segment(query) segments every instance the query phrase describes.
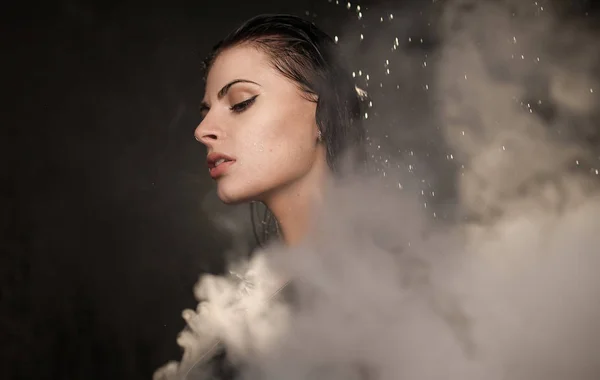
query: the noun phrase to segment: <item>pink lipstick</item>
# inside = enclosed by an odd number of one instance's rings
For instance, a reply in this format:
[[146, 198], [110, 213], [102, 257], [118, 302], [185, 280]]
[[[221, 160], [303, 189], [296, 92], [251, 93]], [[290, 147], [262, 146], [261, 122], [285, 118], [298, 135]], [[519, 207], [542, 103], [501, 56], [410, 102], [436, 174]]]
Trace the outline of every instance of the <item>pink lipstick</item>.
[[208, 155], [207, 159], [207, 163], [209, 170], [210, 176], [214, 179], [218, 178], [225, 174], [228, 169], [234, 164], [236, 160], [229, 156], [219, 153], [213, 152]]

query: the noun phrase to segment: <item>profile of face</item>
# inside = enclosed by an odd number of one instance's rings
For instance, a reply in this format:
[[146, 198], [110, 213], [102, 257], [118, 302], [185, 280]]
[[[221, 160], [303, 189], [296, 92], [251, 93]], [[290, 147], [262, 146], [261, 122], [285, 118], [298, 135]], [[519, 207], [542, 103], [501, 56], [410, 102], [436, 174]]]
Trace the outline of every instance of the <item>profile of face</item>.
[[243, 44], [221, 51], [214, 61], [207, 76], [205, 96], [202, 105], [203, 119], [195, 131], [195, 138], [207, 147], [209, 172], [216, 181], [218, 197], [225, 203], [236, 203], [253, 200], [264, 201], [279, 190], [287, 187], [306, 176], [325, 159], [324, 148], [318, 141], [318, 128], [316, 122], [316, 103], [291, 80], [282, 75], [273, 65], [266, 53], [249, 44]]

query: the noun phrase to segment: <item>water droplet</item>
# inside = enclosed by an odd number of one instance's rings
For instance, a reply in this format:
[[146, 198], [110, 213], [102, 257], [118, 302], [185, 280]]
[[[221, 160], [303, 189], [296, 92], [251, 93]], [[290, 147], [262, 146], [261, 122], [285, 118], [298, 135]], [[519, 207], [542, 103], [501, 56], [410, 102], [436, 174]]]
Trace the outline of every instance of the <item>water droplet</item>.
[[513, 36], [513, 43], [516, 44], [517, 42], [517, 40], [515, 36]]
[[428, 84], [425, 84], [425, 90], [428, 90], [429, 88]]
[[380, 19], [380, 22], [383, 22], [384, 21], [382, 16]]
[[355, 78], [356, 77], [356, 73], [354, 72], [352, 72], [352, 77]]
[[393, 18], [393, 14], [390, 14], [389, 17], [390, 20], [393, 20], [394, 16]]
[[362, 70], [359, 70], [358, 73], [359, 76], [362, 76]]
[[369, 76], [367, 73], [366, 78], [366, 80], [369, 80]]
[[593, 88], [588, 89], [590, 90], [590, 93], [593, 93], [594, 92]]
[[358, 14], [358, 19], [361, 20], [362, 18], [362, 14], [360, 11]]
[[463, 136], [465, 135], [465, 131], [463, 131], [461, 132]]
[[351, 8], [351, 4], [349, 1], [347, 4], [347, 9], [350, 9]]
[[360, 34], [360, 40], [362, 41], [364, 38], [363, 34]]
[[390, 74], [390, 70], [388, 69], [386, 69], [386, 74]]
[[360, 11], [361, 9], [360, 5], [357, 5], [356, 7], [356, 11]]
[[366, 118], [364, 119], [368, 119], [368, 113], [365, 113], [364, 117]]
[[334, 40], [336, 44], [338, 41], [338, 37], [336, 36], [334, 36]]

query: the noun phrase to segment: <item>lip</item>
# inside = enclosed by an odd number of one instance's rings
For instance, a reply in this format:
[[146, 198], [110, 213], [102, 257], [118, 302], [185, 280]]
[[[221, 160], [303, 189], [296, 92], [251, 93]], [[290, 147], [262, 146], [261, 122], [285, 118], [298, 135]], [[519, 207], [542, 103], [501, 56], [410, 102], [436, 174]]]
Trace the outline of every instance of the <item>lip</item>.
[[[209, 169], [209, 173], [212, 178], [216, 179], [220, 177], [226, 173], [226, 172], [236, 161], [235, 159], [227, 155], [220, 153], [210, 153], [207, 157], [207, 164]], [[216, 162], [222, 159], [226, 161], [215, 167]]]

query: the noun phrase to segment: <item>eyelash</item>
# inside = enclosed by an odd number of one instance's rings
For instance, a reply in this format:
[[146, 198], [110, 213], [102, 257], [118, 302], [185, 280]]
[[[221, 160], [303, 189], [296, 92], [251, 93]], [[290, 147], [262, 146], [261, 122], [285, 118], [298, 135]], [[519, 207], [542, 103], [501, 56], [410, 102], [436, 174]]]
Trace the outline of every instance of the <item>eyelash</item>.
[[258, 95], [256, 95], [244, 101], [236, 104], [230, 107], [230, 110], [235, 113], [241, 113], [246, 110], [249, 106], [253, 104], [256, 99]]

